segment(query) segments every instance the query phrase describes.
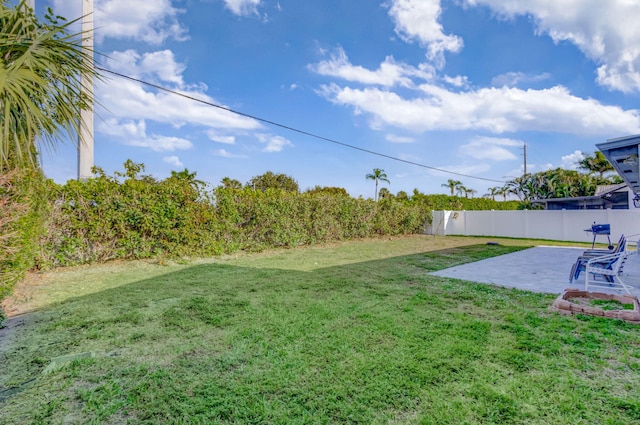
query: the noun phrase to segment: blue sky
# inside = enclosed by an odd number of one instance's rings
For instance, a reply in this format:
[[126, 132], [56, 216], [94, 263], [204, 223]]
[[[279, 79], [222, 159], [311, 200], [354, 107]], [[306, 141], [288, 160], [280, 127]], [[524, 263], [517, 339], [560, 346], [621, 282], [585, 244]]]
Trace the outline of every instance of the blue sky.
[[[294, 176], [302, 190], [316, 185], [345, 187], [352, 196], [373, 197], [374, 184], [364, 177], [376, 167], [386, 170], [392, 192], [447, 193], [441, 185], [451, 177], [483, 195], [488, 188], [523, 173], [523, 145], [527, 143], [527, 171], [532, 172], [554, 167], [575, 168], [575, 162], [606, 139], [640, 133], [640, 113], [636, 108], [640, 95], [640, 3], [623, 0], [408, 0], [310, 1], [288, 0], [95, 0], [96, 60], [103, 67], [245, 113], [375, 152], [467, 176], [451, 174], [364, 153], [154, 90], [138, 83], [111, 76], [95, 90], [100, 107], [96, 110], [95, 163], [109, 173], [120, 169], [127, 158], [145, 164], [147, 173], [161, 179], [186, 167], [214, 187], [226, 175], [244, 182], [269, 170]], [[60, 183], [76, 177], [76, 150], [71, 142], [42, 158], [46, 174]], [[69, 19], [81, 15], [81, 0], [35, 0], [38, 14], [47, 6]]]

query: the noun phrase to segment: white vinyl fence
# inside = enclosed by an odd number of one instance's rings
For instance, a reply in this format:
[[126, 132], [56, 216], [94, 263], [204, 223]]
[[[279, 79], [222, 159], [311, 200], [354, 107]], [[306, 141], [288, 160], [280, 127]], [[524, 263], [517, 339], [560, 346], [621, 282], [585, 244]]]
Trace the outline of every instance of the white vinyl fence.
[[[568, 210], [552, 211], [548, 210], [490, 211], [433, 211], [433, 220], [428, 233], [438, 235], [488, 236], [542, 239], [568, 241], [591, 242], [594, 238], [590, 230], [592, 224], [611, 224], [611, 242], [615, 244], [622, 233], [627, 237], [630, 243], [634, 243], [640, 239], [640, 210], [601, 210]], [[596, 236], [596, 242], [607, 242], [606, 236]]]

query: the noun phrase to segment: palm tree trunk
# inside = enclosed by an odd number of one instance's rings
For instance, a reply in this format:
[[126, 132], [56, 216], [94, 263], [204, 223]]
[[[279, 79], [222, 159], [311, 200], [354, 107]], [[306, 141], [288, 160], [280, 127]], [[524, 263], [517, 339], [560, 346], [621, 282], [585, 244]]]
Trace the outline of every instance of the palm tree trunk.
[[378, 179], [376, 179], [375, 182], [375, 188], [374, 201], [377, 202], [378, 192]]

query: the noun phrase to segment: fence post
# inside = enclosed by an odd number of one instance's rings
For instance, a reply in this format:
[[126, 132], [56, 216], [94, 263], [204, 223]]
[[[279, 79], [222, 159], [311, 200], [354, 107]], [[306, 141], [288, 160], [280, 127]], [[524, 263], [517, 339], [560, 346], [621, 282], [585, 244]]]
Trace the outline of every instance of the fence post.
[[496, 233], [496, 212], [493, 208], [491, 211], [492, 223], [492, 235], [495, 235]]

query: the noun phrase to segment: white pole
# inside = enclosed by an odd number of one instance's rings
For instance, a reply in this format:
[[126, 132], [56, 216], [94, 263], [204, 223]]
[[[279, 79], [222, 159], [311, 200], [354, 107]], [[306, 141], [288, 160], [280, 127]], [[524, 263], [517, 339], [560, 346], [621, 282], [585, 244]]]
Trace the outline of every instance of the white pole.
[[[78, 180], [84, 180], [90, 178], [92, 174], [91, 170], [94, 164], [94, 113], [93, 102], [85, 109], [81, 110], [79, 135], [78, 146]], [[93, 69], [93, 8], [93, 0], [82, 0], [82, 48], [90, 57], [89, 67]], [[81, 76], [81, 86], [83, 91], [93, 98], [94, 83], [92, 76]]]
[[27, 6], [31, 8], [31, 9], [35, 11], [35, 0], [27, 0], [26, 3]]

